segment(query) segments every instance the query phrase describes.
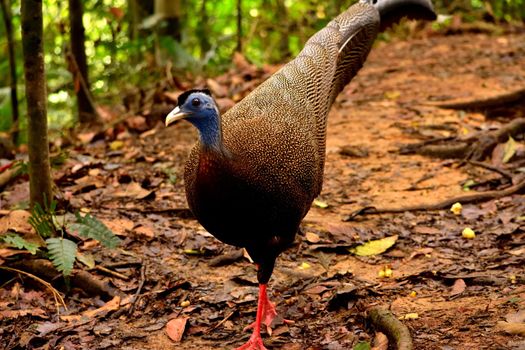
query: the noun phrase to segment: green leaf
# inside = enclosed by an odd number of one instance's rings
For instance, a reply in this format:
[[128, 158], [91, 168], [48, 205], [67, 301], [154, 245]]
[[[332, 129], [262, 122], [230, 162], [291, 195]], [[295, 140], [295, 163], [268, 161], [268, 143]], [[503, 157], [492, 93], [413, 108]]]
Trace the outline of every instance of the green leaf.
[[370, 344], [367, 342], [364, 341], [360, 342], [354, 346], [353, 350], [370, 350], [371, 348]]
[[510, 136], [504, 147], [504, 152], [503, 156], [502, 163], [506, 163], [515, 155], [517, 148], [517, 144], [514, 139]]
[[56, 231], [56, 228], [53, 221], [54, 211], [56, 207], [56, 202], [52, 202], [51, 207], [44, 210], [37, 202], [31, 212], [31, 216], [28, 220], [29, 223], [35, 230], [40, 236], [46, 238], [54, 235]]
[[10, 246], [14, 247], [18, 249], [30, 251], [29, 252], [34, 255], [37, 251], [39, 249], [39, 245], [33, 242], [30, 242], [26, 240], [22, 237], [17, 234], [13, 234], [9, 233], [1, 239]]
[[94, 239], [98, 241], [103, 245], [109, 248], [114, 248], [119, 245], [121, 240], [105, 225], [100, 221], [91, 215], [87, 214], [83, 217], [78, 213], [76, 212], [77, 222], [69, 225], [69, 229], [77, 232], [79, 236], [86, 238]]
[[58, 271], [62, 272], [64, 276], [70, 276], [76, 257], [77, 251], [77, 247], [76, 243], [70, 240], [62, 238], [50, 238], [46, 240], [47, 246], [49, 252], [49, 256], [54, 265]]
[[359, 256], [369, 256], [378, 255], [384, 252], [394, 245], [398, 239], [398, 235], [391, 236], [381, 239], [370, 241], [361, 245], [348, 249], [352, 253]]

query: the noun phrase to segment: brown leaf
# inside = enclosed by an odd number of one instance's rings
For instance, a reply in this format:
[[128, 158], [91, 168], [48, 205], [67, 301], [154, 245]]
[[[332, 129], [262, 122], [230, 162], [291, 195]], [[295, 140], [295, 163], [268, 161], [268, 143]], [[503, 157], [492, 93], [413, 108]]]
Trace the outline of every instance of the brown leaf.
[[452, 296], [458, 295], [464, 292], [466, 288], [466, 284], [463, 279], [456, 279], [451, 289], [450, 296]]
[[496, 326], [497, 329], [505, 332], [511, 334], [525, 336], [525, 323], [512, 323], [501, 321], [499, 321]]
[[169, 321], [166, 326], [166, 332], [170, 339], [174, 341], [175, 342], [180, 342], [184, 333], [187, 321], [187, 317], [184, 317], [180, 318], [176, 318]]
[[384, 333], [378, 332], [375, 335], [374, 342], [373, 340], [374, 347], [373, 345], [372, 350], [387, 350], [388, 348], [388, 344], [389, 344], [387, 336]]
[[48, 318], [46, 312], [43, 310], [39, 308], [33, 308], [29, 309], [9, 310], [6, 310], [0, 311], [0, 319], [5, 319], [16, 318], [21, 317], [29, 315], [42, 318]]
[[122, 187], [113, 194], [116, 197], [132, 197], [138, 199], [143, 199], [149, 196], [152, 192], [141, 187], [139, 183], [135, 182], [131, 182], [131, 183], [123, 185]]
[[115, 296], [114, 298], [99, 308], [91, 310], [87, 310], [80, 315], [64, 315], [60, 316], [60, 320], [72, 322], [79, 321], [83, 319], [89, 319], [97, 317], [102, 317], [108, 314], [109, 312], [114, 311], [119, 309], [121, 305], [121, 299], [119, 296]]
[[34, 232], [32, 226], [28, 222], [28, 220], [31, 215], [28, 211], [22, 210], [16, 210], [11, 212], [7, 215], [1, 218], [0, 219], [0, 234], [4, 234], [8, 231], [12, 231], [20, 233], [30, 233]]
[[210, 89], [214, 96], [219, 97], [225, 97], [228, 93], [227, 89], [216, 81], [212, 79], [208, 79], [207, 78], [206, 83], [209, 89]]
[[506, 315], [506, 321], [510, 323], [525, 323], [525, 310], [520, 310], [515, 313], [510, 313]]
[[131, 231], [135, 225], [134, 222], [126, 218], [114, 218], [110, 220], [108, 219], [101, 219], [102, 222], [113, 232], [117, 235], [121, 236], [125, 236], [127, 235], [127, 231]]
[[305, 237], [307, 241], [314, 244], [319, 242], [320, 241], [320, 237], [316, 234], [312, 232], [306, 232]]

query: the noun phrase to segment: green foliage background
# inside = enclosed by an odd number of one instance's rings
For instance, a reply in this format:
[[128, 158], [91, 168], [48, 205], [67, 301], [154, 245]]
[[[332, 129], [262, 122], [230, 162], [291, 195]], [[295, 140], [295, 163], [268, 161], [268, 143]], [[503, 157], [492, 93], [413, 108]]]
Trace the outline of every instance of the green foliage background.
[[[180, 43], [168, 37], [159, 37], [152, 31], [142, 30], [140, 37], [130, 40], [130, 27], [129, 0], [84, 0], [84, 23], [86, 30], [86, 51], [88, 59], [92, 89], [98, 103], [112, 103], [120, 100], [126, 90], [138, 86], [146, 87], [157, 80], [164, 74], [163, 66], [168, 60], [172, 62], [176, 75], [216, 74], [230, 67], [232, 54], [236, 47], [236, 0], [181, 0], [182, 39]], [[248, 59], [258, 65], [281, 62], [296, 54], [310, 35], [356, 0], [325, 1], [316, 0], [242, 0], [243, 52]], [[49, 97], [48, 112], [51, 129], [60, 130], [73, 124], [75, 100], [71, 74], [67, 69], [64, 52], [69, 42], [68, 13], [67, 0], [43, 0], [44, 6], [45, 59], [47, 72]], [[525, 0], [433, 0], [439, 14], [459, 13], [467, 20], [488, 19], [495, 22], [523, 21], [525, 17]], [[11, 125], [11, 114], [9, 96], [9, 70], [4, 21], [0, 25], [0, 130], [8, 130]], [[24, 114], [25, 116], [20, 25], [20, 0], [11, 0], [12, 18], [15, 33], [19, 98], [21, 103], [21, 128], [25, 129]], [[111, 9], [121, 10], [125, 17], [119, 18]], [[155, 48], [163, 53], [160, 63]]]

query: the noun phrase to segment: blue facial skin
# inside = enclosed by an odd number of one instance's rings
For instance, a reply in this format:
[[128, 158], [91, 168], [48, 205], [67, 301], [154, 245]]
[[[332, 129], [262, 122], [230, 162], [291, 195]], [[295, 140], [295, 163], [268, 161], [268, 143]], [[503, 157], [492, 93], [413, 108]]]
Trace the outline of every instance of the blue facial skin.
[[189, 95], [185, 102], [179, 106], [181, 112], [182, 112], [188, 115], [184, 118], [199, 130], [201, 144], [206, 147], [217, 149], [221, 149], [221, 134], [220, 117], [217, 105], [211, 96], [198, 92]]

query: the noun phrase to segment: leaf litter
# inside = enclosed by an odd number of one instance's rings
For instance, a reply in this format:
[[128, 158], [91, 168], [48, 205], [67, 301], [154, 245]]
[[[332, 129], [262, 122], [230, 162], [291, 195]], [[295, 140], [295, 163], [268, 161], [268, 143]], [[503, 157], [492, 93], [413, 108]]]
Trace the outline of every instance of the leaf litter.
[[[491, 171], [470, 166], [460, 166], [457, 162], [396, 153], [399, 145], [449, 133], [466, 134], [495, 124], [479, 113], [447, 111], [423, 104], [427, 101], [460, 97], [481, 97], [521, 86], [525, 71], [517, 64], [502, 63], [496, 56], [512, 60], [524, 59], [524, 34], [506, 34], [502, 42], [484, 34], [463, 34], [378, 44], [363, 70], [338, 99], [329, 119], [324, 191], [311, 209], [293, 246], [279, 258], [272, 281], [272, 297], [283, 316], [296, 322], [276, 326], [271, 337], [264, 335], [267, 346], [272, 349], [369, 348], [386, 349], [384, 341], [361, 317], [371, 305], [385, 305], [412, 330], [416, 349], [473, 349], [510, 348], [520, 341], [525, 295], [523, 268], [525, 237], [525, 200], [517, 195], [478, 204], [461, 205], [461, 209], [359, 217], [349, 224], [341, 221], [349, 213], [366, 206], [430, 202], [464, 193], [506, 185]], [[99, 279], [117, 287], [121, 296], [88, 296], [76, 287], [68, 291], [55, 279], [53, 283], [66, 295], [68, 310], [57, 316], [52, 298], [22, 276], [10, 276], [0, 290], [0, 339], [11, 348], [62, 347], [66, 349], [219, 349], [234, 348], [249, 336], [241, 330], [255, 317], [257, 288], [254, 268], [243, 254], [218, 265], [209, 262], [233, 251], [202, 230], [186, 209], [183, 178], [184, 160], [197, 135], [187, 123], [166, 130], [154, 114], [153, 102], [147, 100], [132, 122], [119, 122], [111, 130], [80, 134], [67, 162], [55, 172], [55, 180], [73, 208], [86, 208], [122, 238], [120, 249], [108, 250], [88, 239], [78, 245], [80, 261], [90, 267]], [[279, 67], [258, 69], [237, 55], [235, 70], [207, 82], [221, 98], [221, 108], [228, 108]], [[521, 139], [501, 143], [493, 155], [495, 165], [509, 167], [519, 160]], [[0, 236], [13, 230], [29, 241], [35, 238], [32, 228], [9, 222], [13, 211], [0, 217]], [[17, 249], [1, 245], [0, 264], [17, 257]], [[172, 104], [179, 92], [167, 90], [158, 94], [161, 103]], [[3, 194], [6, 204], [18, 195], [15, 184]], [[476, 239], [465, 239], [460, 234], [467, 226], [476, 233]], [[108, 119], [121, 117], [117, 113], [107, 112]]]

